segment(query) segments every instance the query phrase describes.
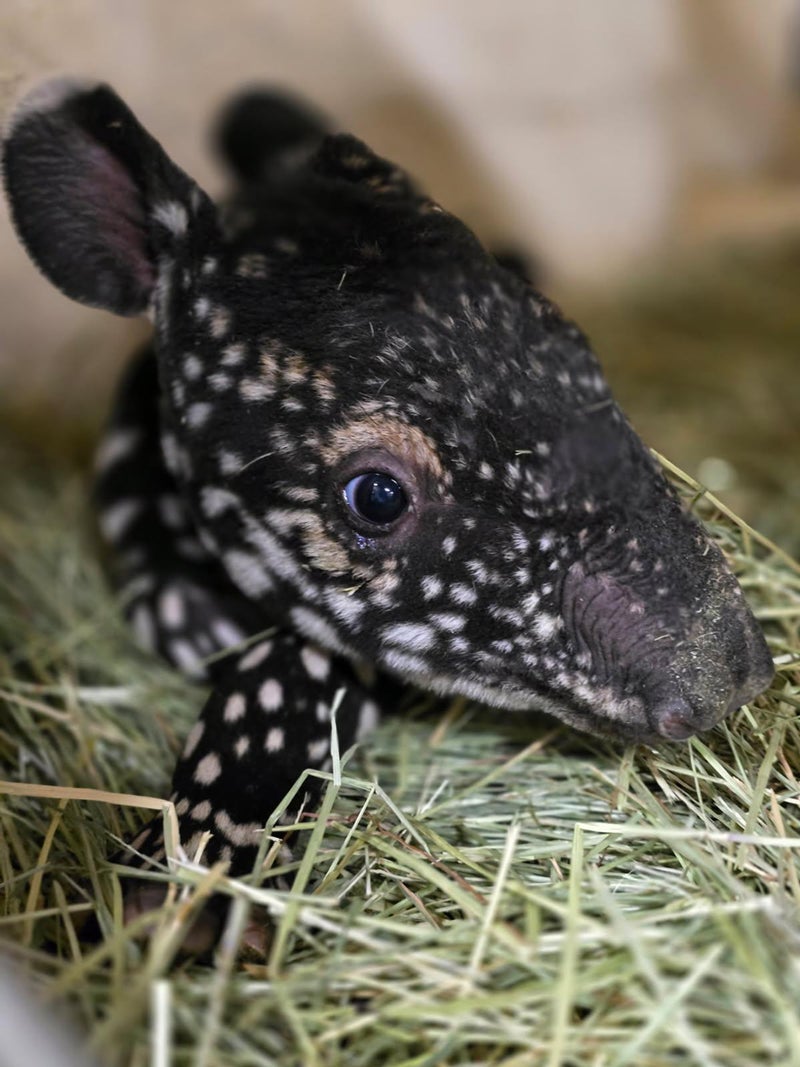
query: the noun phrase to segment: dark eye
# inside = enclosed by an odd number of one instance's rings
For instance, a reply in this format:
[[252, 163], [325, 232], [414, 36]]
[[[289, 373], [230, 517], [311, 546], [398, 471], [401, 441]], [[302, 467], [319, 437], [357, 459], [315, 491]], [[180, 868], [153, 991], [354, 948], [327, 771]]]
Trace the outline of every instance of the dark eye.
[[351, 478], [344, 487], [344, 497], [349, 508], [356, 516], [376, 525], [387, 525], [397, 520], [408, 506], [408, 500], [402, 485], [394, 478], [387, 474], [374, 471]]

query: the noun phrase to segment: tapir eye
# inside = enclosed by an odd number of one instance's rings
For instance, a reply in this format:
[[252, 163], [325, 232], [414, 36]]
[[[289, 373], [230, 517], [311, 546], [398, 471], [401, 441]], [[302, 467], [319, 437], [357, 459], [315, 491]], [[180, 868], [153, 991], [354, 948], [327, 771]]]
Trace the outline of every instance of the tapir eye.
[[347, 506], [357, 517], [375, 525], [386, 526], [396, 521], [408, 507], [408, 498], [402, 485], [391, 475], [376, 471], [371, 471], [352, 478], [344, 485], [343, 492]]

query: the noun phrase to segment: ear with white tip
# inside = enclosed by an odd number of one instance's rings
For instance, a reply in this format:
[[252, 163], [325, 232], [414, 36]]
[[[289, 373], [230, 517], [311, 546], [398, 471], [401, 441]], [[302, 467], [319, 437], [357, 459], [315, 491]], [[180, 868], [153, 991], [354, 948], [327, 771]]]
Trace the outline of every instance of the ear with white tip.
[[155, 287], [159, 260], [185, 237], [199, 215], [212, 219], [214, 207], [189, 177], [175, 165], [109, 86], [57, 79], [38, 86], [20, 102], [3, 137], [3, 167], [5, 187], [16, 229], [31, 258], [52, 283], [74, 300], [123, 315], [137, 315], [147, 310]]

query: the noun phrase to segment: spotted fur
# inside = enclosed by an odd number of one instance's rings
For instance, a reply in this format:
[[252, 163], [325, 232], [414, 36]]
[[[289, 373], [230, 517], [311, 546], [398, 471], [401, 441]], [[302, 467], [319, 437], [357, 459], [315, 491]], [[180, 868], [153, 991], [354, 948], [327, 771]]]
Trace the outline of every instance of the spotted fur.
[[[417, 190], [406, 174], [348, 135], [330, 135], [303, 106], [269, 94], [251, 94], [230, 106], [219, 136], [237, 180], [232, 198], [218, 207], [170, 160], [109, 87], [51, 83], [22, 102], [5, 139], [5, 184], [20, 237], [43, 272], [72, 298], [122, 314], [148, 314], [154, 322], [154, 340], [127, 377], [98, 457], [97, 494], [102, 534], [115, 553], [118, 582], [137, 637], [192, 677], [208, 677], [214, 688], [177, 764], [173, 795], [188, 848], [210, 830], [209, 856], [246, 870], [269, 814], [304, 767], [323, 768], [330, 757], [330, 709], [339, 690], [338, 743], [344, 749], [376, 723], [381, 699], [373, 680], [388, 675], [439, 693], [460, 693], [505, 709], [543, 709], [578, 728], [628, 738], [686, 738], [758, 694], [772, 677], [767, 645], [719, 551], [680, 504], [619, 409], [583, 334], [523, 278], [490, 256], [466, 227]], [[362, 521], [346, 490], [367, 471], [402, 489], [403, 513], [383, 525]], [[146, 828], [133, 843], [144, 858], [157, 861], [162, 845], [154, 828]], [[274, 636], [236, 654], [218, 655], [250, 635], [272, 628]]]

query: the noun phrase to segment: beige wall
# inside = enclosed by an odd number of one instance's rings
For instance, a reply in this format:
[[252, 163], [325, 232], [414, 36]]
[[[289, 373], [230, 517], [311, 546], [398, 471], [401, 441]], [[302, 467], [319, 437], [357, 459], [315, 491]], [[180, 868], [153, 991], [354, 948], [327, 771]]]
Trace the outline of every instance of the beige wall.
[[[38, 77], [67, 72], [110, 79], [178, 161], [213, 191], [220, 183], [202, 142], [208, 118], [224, 95], [245, 81], [266, 79], [293, 87], [312, 97], [377, 148], [411, 168], [446, 206], [468, 217], [488, 239], [514, 239], [537, 250], [556, 278], [600, 283], [633, 268], [673, 231], [677, 208], [693, 175], [706, 168], [747, 174], [769, 159], [780, 133], [785, 94], [787, 25], [794, 5], [788, 0], [497, 0], [224, 0], [3, 0], [0, 10], [0, 108]], [[69, 304], [38, 277], [15, 242], [4, 214], [0, 217], [0, 390], [44, 392], [65, 401], [104, 389], [131, 337], [131, 325]]]

